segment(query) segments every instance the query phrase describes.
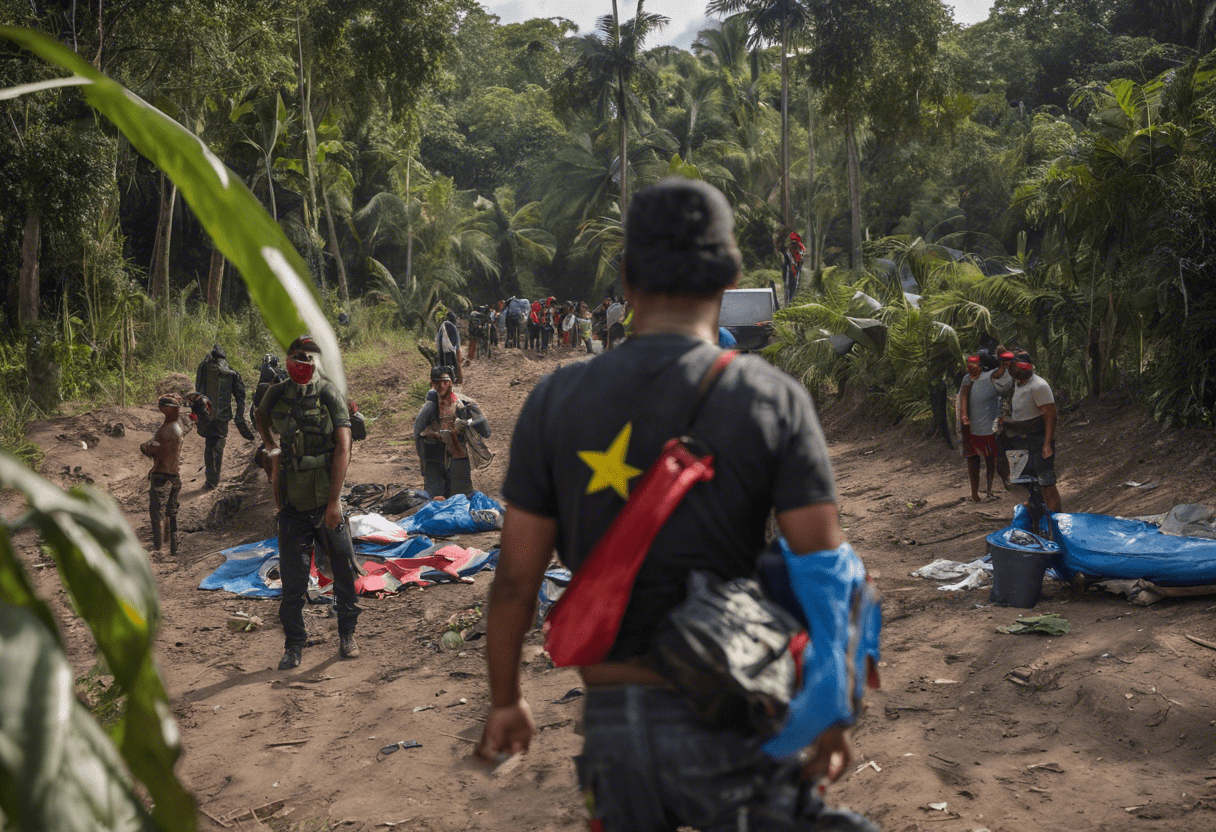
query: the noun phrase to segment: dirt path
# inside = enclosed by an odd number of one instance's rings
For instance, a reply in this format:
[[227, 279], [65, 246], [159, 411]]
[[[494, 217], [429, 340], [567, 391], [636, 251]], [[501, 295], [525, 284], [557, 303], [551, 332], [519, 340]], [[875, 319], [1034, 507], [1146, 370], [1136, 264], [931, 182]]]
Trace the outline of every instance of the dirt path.
[[[1015, 497], [977, 506], [963, 503], [967, 490], [963, 460], [920, 432], [885, 428], [866, 416], [864, 403], [842, 403], [827, 409], [824, 419], [836, 468], [843, 522], [885, 595], [883, 684], [857, 732], [858, 766], [829, 796], [872, 815], [886, 830], [1207, 830], [1216, 826], [1216, 710], [1212, 705], [1216, 654], [1185, 639], [1186, 633], [1216, 642], [1216, 597], [1166, 602], [1143, 609], [1093, 590], [1081, 600], [1053, 585], [1035, 612], [1059, 612], [1074, 624], [1071, 634], [1054, 639], [996, 634], [1018, 611], [988, 606], [987, 589], [948, 594], [908, 573], [938, 557], [967, 561], [984, 554], [983, 535], [1007, 524]], [[570, 759], [578, 750], [578, 699], [558, 703], [579, 682], [574, 672], [549, 668], [534, 632], [525, 649], [524, 687], [542, 729], [529, 755], [491, 778], [466, 761], [487, 706], [482, 639], [453, 654], [436, 644], [452, 614], [484, 600], [491, 577], [362, 602], [360, 660], [339, 661], [333, 620], [309, 619], [314, 638], [297, 673], [273, 670], [282, 648], [276, 603], [196, 590], [220, 561], [218, 549], [274, 535], [270, 498], [255, 474], [240, 475], [252, 447], [232, 433], [220, 492], [202, 492], [202, 441], [189, 436], [183, 462], [182, 526], [188, 530], [179, 559], [154, 558], [165, 618], [159, 652], [187, 749], [178, 771], [199, 797], [203, 828], [237, 828], [236, 814], [267, 805], [268, 826], [281, 830], [405, 828], [423, 830], [572, 830], [584, 827]], [[1059, 450], [1065, 508], [1137, 515], [1163, 511], [1177, 502], [1216, 502], [1216, 445], [1210, 436], [1163, 430], [1131, 407], [1088, 403], [1063, 426]], [[116, 497], [147, 541], [145, 465], [136, 448], [160, 420], [150, 406], [124, 411], [113, 409], [41, 423], [30, 433], [48, 452], [44, 473], [62, 484], [92, 479]], [[351, 369], [352, 393], [376, 419], [369, 439], [358, 446], [348, 481], [422, 485], [410, 434], [417, 403], [408, 390], [426, 371], [415, 355]], [[500, 487], [511, 428], [525, 397], [540, 375], [570, 354], [535, 362], [512, 352], [469, 369], [463, 392], [479, 400], [494, 430], [495, 463], [474, 482], [492, 496]], [[43, 592], [66, 615], [56, 576], [27, 538], [24, 554]], [[81, 673], [93, 664], [91, 643], [82, 625], [68, 623], [64, 634]], [[231, 633], [225, 619], [237, 610], [259, 615], [267, 626], [250, 633]], [[383, 756], [377, 750], [399, 740], [418, 740], [423, 747]], [[460, 541], [487, 549], [497, 536], [479, 534]], [[1123, 488], [1126, 480], [1161, 482], [1155, 490]], [[125, 425], [125, 437], [105, 433], [116, 421]], [[1008, 681], [1015, 669], [1026, 685]]]

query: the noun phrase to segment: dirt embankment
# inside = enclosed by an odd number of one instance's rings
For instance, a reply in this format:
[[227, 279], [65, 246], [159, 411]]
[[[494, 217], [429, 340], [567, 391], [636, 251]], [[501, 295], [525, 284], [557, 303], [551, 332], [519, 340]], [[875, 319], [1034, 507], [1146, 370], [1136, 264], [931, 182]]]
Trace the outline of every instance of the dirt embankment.
[[[830, 800], [864, 810], [888, 830], [1207, 830], [1216, 826], [1216, 710], [1212, 707], [1216, 654], [1185, 639], [1188, 634], [1216, 642], [1216, 597], [1166, 602], [1143, 609], [1094, 590], [1077, 600], [1066, 587], [1049, 586], [1037, 612], [1057, 612], [1072, 621], [1072, 633], [1055, 639], [997, 634], [1019, 611], [987, 605], [987, 589], [948, 594], [908, 573], [938, 557], [967, 561], [984, 554], [983, 535], [1007, 524], [1017, 498], [998, 489], [997, 502], [969, 505], [963, 459], [915, 428], [893, 428], [868, 414], [867, 403], [845, 401], [823, 413], [835, 465], [843, 523], [884, 593], [883, 683], [856, 735], [860, 766], [830, 791]], [[584, 828], [570, 757], [578, 753], [578, 700], [563, 697], [580, 683], [572, 671], [551, 669], [535, 632], [525, 648], [524, 688], [542, 729], [529, 756], [491, 778], [466, 762], [487, 705], [482, 640], [448, 653], [436, 644], [451, 615], [485, 600], [491, 576], [483, 573], [473, 585], [441, 586], [362, 603], [360, 660], [339, 661], [333, 620], [309, 618], [315, 639], [296, 673], [273, 670], [283, 645], [274, 603], [196, 590], [227, 546], [274, 536], [271, 502], [257, 471], [246, 470], [253, 449], [232, 432], [220, 491], [202, 491], [202, 440], [188, 436], [183, 461], [182, 554], [153, 558], [165, 615], [159, 654], [183, 733], [182, 776], [199, 797], [204, 828], [237, 828], [236, 814], [266, 805], [267, 825], [282, 830], [405, 828], [423, 830], [569, 830]], [[1085, 403], [1060, 430], [1059, 467], [1065, 509], [1127, 514], [1160, 513], [1179, 501], [1216, 503], [1216, 443], [1210, 435], [1162, 429], [1126, 402]], [[46, 475], [63, 484], [92, 480], [116, 498], [147, 541], [146, 462], [137, 449], [160, 421], [152, 407], [112, 409], [37, 424], [30, 436], [47, 450]], [[422, 485], [410, 432], [416, 404], [408, 389], [425, 371], [413, 356], [397, 356], [351, 373], [352, 395], [374, 401], [380, 417], [355, 455], [348, 481]], [[510, 433], [522, 402], [541, 374], [571, 353], [536, 361], [514, 352], [474, 364], [463, 390], [480, 402], [495, 432], [489, 444], [499, 457], [474, 483], [492, 495], [501, 485]], [[41, 590], [70, 623], [55, 575], [26, 536], [22, 552]], [[65, 623], [65, 638], [81, 672], [93, 663], [91, 643], [81, 624]], [[267, 626], [250, 633], [231, 633], [224, 622], [237, 609], [259, 615]], [[412, 738], [423, 747], [380, 756], [380, 747]], [[497, 536], [480, 534], [460, 542], [487, 548]], [[1126, 481], [1161, 483], [1153, 490], [1123, 487]]]

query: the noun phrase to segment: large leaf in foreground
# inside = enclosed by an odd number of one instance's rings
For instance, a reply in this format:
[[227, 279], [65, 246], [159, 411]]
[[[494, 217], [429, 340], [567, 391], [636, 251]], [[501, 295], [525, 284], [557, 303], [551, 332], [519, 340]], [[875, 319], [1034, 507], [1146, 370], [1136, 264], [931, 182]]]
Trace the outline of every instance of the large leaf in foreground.
[[[141, 832], [158, 829], [133, 791], [127, 772], [108, 736], [75, 697], [73, 672], [54, 636], [34, 610], [0, 603], [0, 726], [0, 808], [14, 828], [30, 830]], [[0, 530], [0, 571], [6, 571], [12, 562], [8, 536]]]
[[[75, 609], [89, 627], [120, 689], [126, 694], [126, 714], [115, 729], [116, 739], [132, 772], [146, 787], [154, 802], [152, 817], [162, 829], [188, 832], [196, 828], [195, 802], [172, 773], [181, 751], [179, 732], [169, 709], [169, 700], [154, 662], [153, 638], [160, 615], [154, 579], [145, 552], [115, 502], [106, 494], [91, 488], [66, 493], [27, 469], [17, 458], [0, 452], [0, 488], [14, 488], [25, 496], [28, 510], [13, 526], [36, 529], [58, 566], [60, 579]], [[36, 729], [48, 732], [43, 740], [52, 747], [61, 737], [68, 714], [53, 695], [59, 683], [48, 675], [62, 672], [50, 659], [31, 667], [24, 651], [29, 637], [22, 631], [13, 635], [18, 641], [0, 651], [0, 674], [5, 681], [3, 710], [23, 714], [21, 721], [0, 723], [0, 763], [6, 778], [47, 777], [11, 795], [0, 791], [0, 799], [14, 798], [35, 803], [50, 795], [51, 781], [62, 775], [54, 759], [23, 752], [20, 737]], [[64, 668], [67, 662], [55, 640], [56, 630], [43, 604], [33, 594], [12, 553], [8, 526], [0, 527], [0, 600], [6, 621], [23, 610], [39, 621]], [[104, 755], [89, 764], [82, 751], [70, 761], [88, 776], [112, 780], [96, 766], [110, 767]], [[93, 824], [75, 827], [33, 825], [29, 828], [61, 829], [132, 828], [124, 825], [102, 826], [98, 817]], [[32, 681], [7, 688], [11, 676], [24, 671]], [[116, 787], [96, 783], [87, 788], [111, 795]], [[104, 817], [117, 819], [116, 809]]]
[[[0, 26], [0, 35], [74, 74], [88, 103], [114, 123], [136, 149], [170, 177], [224, 256], [239, 269], [272, 334], [284, 349], [296, 336], [309, 331], [323, 350], [327, 375], [345, 393], [345, 380], [337, 339], [322, 311], [304, 263], [283, 232], [241, 180], [190, 131], [102, 73], [70, 49], [44, 34], [18, 27]], [[29, 92], [44, 85], [0, 90], [0, 100]]]

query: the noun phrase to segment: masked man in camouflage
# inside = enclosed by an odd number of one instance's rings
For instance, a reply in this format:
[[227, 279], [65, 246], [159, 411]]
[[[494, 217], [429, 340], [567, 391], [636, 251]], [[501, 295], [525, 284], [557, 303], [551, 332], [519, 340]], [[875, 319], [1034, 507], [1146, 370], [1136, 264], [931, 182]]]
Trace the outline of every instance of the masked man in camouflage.
[[359, 609], [356, 603], [353, 556], [340, 504], [352, 444], [350, 411], [342, 393], [319, 373], [320, 347], [307, 334], [296, 339], [288, 348], [286, 367], [289, 379], [268, 387], [258, 406], [258, 428], [272, 463], [272, 484], [278, 509], [278, 543], [283, 591], [279, 614], [285, 635], [285, 650], [278, 669], [287, 670], [299, 666], [307, 635], [303, 618], [310, 571], [310, 555], [316, 547], [318, 565], [325, 555], [333, 571], [340, 656], [355, 659], [360, 652], [354, 636]]

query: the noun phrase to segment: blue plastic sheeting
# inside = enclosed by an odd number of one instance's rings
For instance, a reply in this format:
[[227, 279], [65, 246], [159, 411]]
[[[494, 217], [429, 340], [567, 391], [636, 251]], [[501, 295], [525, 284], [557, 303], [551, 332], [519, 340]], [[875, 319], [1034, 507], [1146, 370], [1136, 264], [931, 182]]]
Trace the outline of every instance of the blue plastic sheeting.
[[[990, 544], [1013, 550], [1057, 553], [1062, 549], [1055, 541], [1047, 540], [1024, 529], [1011, 526], [988, 535], [986, 541]], [[1025, 535], [1029, 535], [1033, 539], [1033, 543], [1024, 541], [1020, 542], [1011, 541], [1010, 536], [1015, 532], [1020, 532]]]
[[1216, 584], [1216, 540], [1162, 534], [1158, 526], [1140, 521], [1087, 513], [1071, 514], [1060, 513], [1050, 516], [1054, 538], [1063, 548], [1065, 573], [1080, 572], [1088, 577], [1112, 579], [1143, 579], [1161, 586], [1195, 586]]
[[266, 598], [277, 598], [282, 596], [281, 588], [271, 588], [267, 585], [266, 574], [278, 564], [277, 537], [265, 540], [236, 547], [222, 552], [228, 559], [202, 581], [199, 588], [205, 590], [225, 590], [245, 597]]
[[[865, 566], [847, 542], [837, 548], [804, 555], [795, 555], [782, 538], [775, 543], [784, 557], [791, 587], [809, 625], [810, 642], [803, 653], [803, 686], [791, 702], [786, 724], [780, 733], [764, 745], [767, 755], [780, 758], [797, 753], [815, 741], [824, 730], [836, 724], [853, 724], [867, 681], [867, 658], [878, 661], [881, 615], [876, 593], [867, 582]], [[859, 607], [855, 616], [853, 610], [855, 601]]]
[[408, 532], [414, 532], [441, 537], [448, 537], [460, 534], [493, 531], [501, 527], [503, 507], [498, 503], [481, 492], [474, 492], [471, 498], [464, 495], [456, 495], [441, 501], [433, 501], [425, 505], [412, 515], [399, 521], [398, 525]]
[[403, 542], [387, 543], [374, 543], [357, 539], [353, 541], [354, 551], [359, 554], [381, 558], [405, 558], [416, 557], [425, 550], [432, 548], [434, 544], [432, 540], [425, 536], [415, 536]]

